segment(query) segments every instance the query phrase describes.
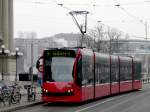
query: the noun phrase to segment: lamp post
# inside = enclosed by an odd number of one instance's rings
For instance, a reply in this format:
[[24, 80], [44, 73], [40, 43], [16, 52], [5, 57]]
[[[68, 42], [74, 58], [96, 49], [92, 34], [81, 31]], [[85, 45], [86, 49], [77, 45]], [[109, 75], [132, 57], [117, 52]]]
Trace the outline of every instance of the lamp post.
[[2, 61], [2, 74], [1, 72], [2, 76], [2, 80], [4, 80], [4, 67], [3, 69], [4, 63], [4, 57], [5, 55], [10, 53], [10, 51], [9, 50], [5, 50], [5, 45], [2, 45], [1, 48]]
[[16, 74], [15, 79], [15, 83], [17, 83], [17, 61], [19, 48], [16, 48], [15, 50], [16, 62]]
[[3, 67], [3, 56], [5, 53], [5, 45], [2, 45], [1, 47], [2, 51], [2, 54], [1, 52], [2, 56], [2, 74], [1, 72], [2, 76], [2, 80], [4, 80]]
[[15, 79], [15, 83], [17, 83], [17, 75], [18, 71], [17, 73], [18, 69], [17, 65], [18, 61], [18, 57], [23, 55], [23, 53], [21, 52], [19, 52], [19, 48], [15, 48], [15, 52], [11, 52], [11, 55], [15, 57], [16, 59], [16, 70]]

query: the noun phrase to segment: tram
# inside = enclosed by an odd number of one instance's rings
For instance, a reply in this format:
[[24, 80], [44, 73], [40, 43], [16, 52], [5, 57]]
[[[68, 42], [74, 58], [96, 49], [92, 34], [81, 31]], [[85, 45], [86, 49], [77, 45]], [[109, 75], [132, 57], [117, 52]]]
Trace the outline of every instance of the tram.
[[45, 102], [81, 102], [94, 99], [100, 98], [106, 96], [112, 95], [134, 90], [138, 90], [141, 89], [142, 85], [141, 80], [141, 63], [139, 59], [136, 59], [132, 57], [126, 57], [110, 55], [96, 52], [92, 51], [94, 50], [83, 48], [55, 48], [51, 49], [46, 49], [43, 51], [43, 55], [41, 56], [37, 62], [37, 67], [42, 74], [42, 100]]

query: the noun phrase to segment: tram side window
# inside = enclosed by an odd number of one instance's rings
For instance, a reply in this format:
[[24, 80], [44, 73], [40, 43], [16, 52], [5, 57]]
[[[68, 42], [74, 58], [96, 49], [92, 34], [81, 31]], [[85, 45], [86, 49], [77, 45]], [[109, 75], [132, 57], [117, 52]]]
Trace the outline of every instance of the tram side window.
[[111, 67], [111, 81], [114, 82], [118, 82], [119, 78], [119, 66], [115, 65], [117, 64], [112, 64]]
[[100, 70], [100, 65], [101, 64], [97, 63], [95, 65], [95, 79], [97, 84], [100, 83], [100, 78], [101, 70], [100, 72], [101, 68]]
[[95, 83], [98, 83], [99, 79], [98, 72], [98, 63], [95, 63]]
[[83, 79], [82, 83], [83, 85], [92, 84], [94, 79], [93, 75], [92, 70], [93, 65], [88, 61], [84, 61], [83, 64]]
[[126, 72], [125, 76], [125, 80], [132, 80], [132, 67], [131, 63], [127, 62], [129, 63], [126, 63], [125, 70], [126, 71], [125, 74]]
[[100, 76], [99, 83], [105, 83], [105, 68], [104, 64], [100, 64], [99, 67], [99, 74]]
[[86, 66], [87, 70], [87, 74], [88, 84], [93, 84], [93, 81], [94, 79], [92, 71], [93, 67], [92, 63], [89, 61], [87, 61]]
[[133, 65], [129, 64], [128, 63], [127, 70], [126, 80], [132, 80], [132, 66]]
[[106, 83], [110, 82], [110, 72], [109, 68], [110, 70], [109, 65], [105, 64], [101, 64], [100, 70], [101, 72], [101, 78], [100, 82], [102, 83]]
[[87, 83], [86, 70], [86, 66], [85, 68], [86, 64], [84, 60], [82, 63], [82, 79], [83, 77], [82, 81], [82, 85], [86, 85]]
[[125, 74], [125, 67], [126, 66], [122, 65], [120, 67], [120, 79], [121, 81], [125, 81], [125, 76], [124, 78]]
[[121, 81], [132, 80], [132, 66], [128, 63], [123, 63], [123, 65], [121, 65], [120, 70], [120, 79]]
[[77, 82], [80, 86], [82, 82], [82, 61], [81, 57], [78, 61], [77, 66]]
[[51, 58], [47, 60], [45, 60], [44, 69], [45, 67], [44, 76], [44, 82], [47, 81], [54, 81], [52, 78], [51, 65], [52, 58], [51, 60]]
[[106, 69], [106, 83], [109, 83], [110, 81], [110, 67], [107, 63], [107, 65], [105, 65]]
[[141, 64], [139, 63], [134, 63], [134, 68], [135, 74], [134, 75], [134, 79], [137, 80], [141, 79]]

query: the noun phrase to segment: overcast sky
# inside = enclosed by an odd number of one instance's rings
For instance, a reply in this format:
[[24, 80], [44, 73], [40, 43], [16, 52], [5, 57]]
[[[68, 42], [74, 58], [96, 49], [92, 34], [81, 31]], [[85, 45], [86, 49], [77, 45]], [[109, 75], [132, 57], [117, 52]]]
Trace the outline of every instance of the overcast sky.
[[[150, 33], [149, 25], [150, 23], [150, 13], [149, 15], [150, 7], [150, 1], [148, 0], [14, 0], [14, 25], [15, 37], [17, 37], [18, 32], [22, 31], [23, 32], [37, 32], [38, 36], [38, 38], [41, 38], [47, 36], [51, 36], [58, 33], [79, 33], [79, 29], [77, 27], [74, 23], [71, 16], [67, 13], [73, 10], [85, 10], [90, 12], [88, 15], [88, 28], [91, 28], [97, 25], [97, 21], [101, 21], [102, 24], [116, 28], [130, 35], [134, 35], [138, 37], [145, 37], [145, 25], [144, 25], [147, 21], [148, 27], [148, 36]], [[63, 4], [63, 8], [62, 6], [56, 4]], [[118, 5], [119, 4], [121, 5], [118, 7], [114, 5]]]

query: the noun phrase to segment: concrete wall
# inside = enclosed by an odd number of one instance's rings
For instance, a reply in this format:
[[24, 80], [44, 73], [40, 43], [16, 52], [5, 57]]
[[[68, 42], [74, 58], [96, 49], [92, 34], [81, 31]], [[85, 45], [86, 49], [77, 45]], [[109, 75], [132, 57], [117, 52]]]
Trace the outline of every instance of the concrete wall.
[[3, 44], [7, 47], [5, 48], [8, 49], [12, 51], [13, 49], [13, 25], [14, 27], [13, 22], [13, 0], [0, 0], [0, 36], [2, 39], [1, 45], [2, 44]]
[[[5, 45], [5, 49], [7, 49], [11, 51], [11, 53], [14, 49], [13, 44], [14, 43], [13, 40], [14, 35], [13, 34], [13, 25], [14, 27], [13, 22], [13, 0], [0, 0], [0, 48], [3, 43]], [[4, 75], [4, 79], [7, 80], [12, 80], [14, 79], [9, 77], [9, 76], [13, 76], [15, 71], [14, 72], [15, 68], [14, 69], [15, 65], [15, 58], [13, 58], [10, 56], [4, 56], [4, 58], [1, 54], [0, 59], [0, 80], [1, 78], [1, 74], [3, 70]], [[1, 47], [0, 49], [1, 51]]]
[[0, 56], [0, 81], [2, 78], [2, 71], [4, 75], [4, 80], [8, 80], [13, 81], [15, 80], [16, 68], [16, 61], [15, 57], [9, 56], [4, 56], [6, 57]]

